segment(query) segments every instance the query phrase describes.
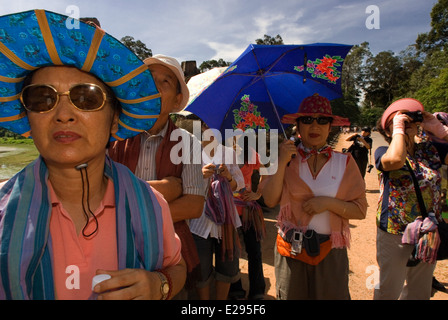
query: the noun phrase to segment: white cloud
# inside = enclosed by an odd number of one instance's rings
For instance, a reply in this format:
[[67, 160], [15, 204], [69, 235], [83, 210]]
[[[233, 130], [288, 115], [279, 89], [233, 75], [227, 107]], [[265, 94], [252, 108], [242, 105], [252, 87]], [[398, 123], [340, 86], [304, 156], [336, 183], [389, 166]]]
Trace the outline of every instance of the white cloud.
[[[265, 34], [272, 36], [280, 34], [286, 44], [300, 44], [318, 42], [333, 42], [351, 44], [358, 44], [364, 41], [369, 41], [372, 52], [388, 50], [398, 52], [414, 42], [419, 33], [427, 32], [430, 28], [430, 11], [437, 0], [414, 1], [408, 0], [377, 0], [373, 2], [354, 0], [322, 0], [318, 1], [288, 0], [275, 1], [267, 0], [228, 0], [224, 1], [212, 0], [191, 0], [187, 1], [177, 0], [160, 1], [152, 0], [21, 0], [0, 0], [0, 15], [38, 8], [64, 13], [68, 5], [79, 5], [81, 16], [94, 16], [99, 19], [104, 29], [117, 38], [129, 35], [144, 42], [155, 53], [163, 53], [174, 56], [180, 60], [196, 60], [198, 64], [205, 60], [222, 58], [227, 61], [232, 61], [246, 49], [248, 45]], [[368, 4], [376, 4], [381, 9], [381, 30], [367, 30], [365, 26], [366, 15], [365, 10]]]
[[257, 31], [260, 34], [267, 34], [268, 32], [272, 27], [272, 26], [276, 25], [280, 23], [285, 19], [285, 15], [281, 13], [267, 14], [269, 13], [264, 13], [260, 15], [253, 18], [254, 24], [254, 26], [258, 28]]
[[214, 56], [209, 59], [212, 60], [217, 60], [221, 58], [225, 61], [233, 62], [237, 58], [239, 57], [246, 48], [248, 46], [244, 47], [242, 47], [234, 44], [228, 43], [209, 42], [207, 43], [210, 48], [216, 52]]

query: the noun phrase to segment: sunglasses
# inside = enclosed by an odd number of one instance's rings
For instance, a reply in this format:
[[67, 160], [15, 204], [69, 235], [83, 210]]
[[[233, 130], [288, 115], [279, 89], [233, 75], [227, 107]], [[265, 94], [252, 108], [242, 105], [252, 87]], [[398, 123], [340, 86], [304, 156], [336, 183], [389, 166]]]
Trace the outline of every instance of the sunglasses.
[[44, 84], [34, 84], [26, 86], [22, 91], [20, 95], [20, 100], [25, 108], [27, 110], [31, 112], [44, 113], [53, 110], [59, 101], [59, 97], [63, 95], [68, 96], [71, 103], [75, 108], [81, 111], [98, 111], [103, 107], [107, 98], [105, 93], [101, 87], [95, 84], [87, 83], [73, 85], [67, 92], [58, 92], [53, 86]]
[[332, 122], [333, 119], [330, 117], [319, 117], [315, 118], [310, 116], [304, 116], [306, 117], [301, 117], [298, 119], [301, 123], [306, 124], [312, 124], [314, 120], [320, 125], [325, 125]]

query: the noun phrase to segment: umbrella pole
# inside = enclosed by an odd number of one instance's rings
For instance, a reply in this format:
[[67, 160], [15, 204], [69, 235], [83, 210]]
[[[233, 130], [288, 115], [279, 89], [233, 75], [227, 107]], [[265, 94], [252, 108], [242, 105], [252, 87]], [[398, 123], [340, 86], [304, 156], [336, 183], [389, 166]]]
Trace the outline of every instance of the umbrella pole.
[[272, 98], [268, 88], [264, 80], [264, 75], [262, 75], [263, 82], [266, 88], [266, 90], [267, 92], [273, 108], [274, 114], [275, 114], [280, 125], [280, 127], [284, 136], [285, 140], [289, 139], [288, 138], [286, 134], [285, 130], [281, 122], [281, 120], [277, 110], [274, 102]]
[[[288, 138], [285, 131], [283, 126], [279, 115], [274, 102], [265, 81], [265, 72], [263, 72], [263, 70], [260, 66], [257, 56], [255, 53], [256, 52], [252, 52], [255, 58], [255, 60], [258, 66], [259, 70], [258, 72], [266, 88], [267, 93], [269, 97], [271, 104], [273, 108], [274, 113], [276, 116], [281, 129], [284, 136], [285, 140], [288, 140]], [[280, 59], [276, 60], [279, 61], [279, 60]]]
[[[285, 131], [283, 126], [281, 122], [281, 120], [276, 108], [273, 100], [269, 91], [268, 87], [267, 87], [265, 82], [264, 81], [264, 75], [262, 75], [263, 83], [265, 84], [267, 92], [275, 113], [278, 120], [280, 124], [280, 126], [282, 130], [285, 140], [285, 141], [289, 139], [288, 138]], [[295, 158], [295, 157], [294, 153], [291, 158]], [[287, 165], [289, 168], [290, 163], [289, 161]]]

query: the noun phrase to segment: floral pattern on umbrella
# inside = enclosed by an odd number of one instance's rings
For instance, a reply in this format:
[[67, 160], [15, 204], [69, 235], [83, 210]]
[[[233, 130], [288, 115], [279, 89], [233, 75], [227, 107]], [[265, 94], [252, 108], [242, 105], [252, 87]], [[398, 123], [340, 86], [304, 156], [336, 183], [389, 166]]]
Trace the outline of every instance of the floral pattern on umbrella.
[[244, 131], [248, 129], [257, 129], [257, 128], [269, 130], [270, 128], [266, 118], [261, 116], [261, 114], [258, 110], [258, 106], [254, 104], [250, 101], [250, 96], [246, 94], [241, 99], [241, 105], [240, 109], [233, 109], [235, 124], [233, 124], [233, 130], [240, 129]]
[[[316, 93], [330, 100], [342, 97], [341, 80], [343, 60], [352, 46], [348, 45], [328, 43], [317, 43], [301, 45], [280, 45], [272, 46], [251, 44], [233, 63], [226, 72], [218, 77], [193, 101], [185, 109], [196, 115], [210, 127], [219, 130], [224, 136], [227, 129], [240, 130], [250, 130], [259, 131], [279, 129], [287, 139], [285, 128], [287, 124], [281, 122], [282, 117], [296, 112], [299, 104], [304, 99]], [[236, 65], [238, 67], [230, 72]]]
[[[336, 69], [341, 66], [340, 61], [341, 63], [345, 60], [339, 56], [331, 56], [327, 55], [321, 59], [316, 59], [315, 61], [307, 60], [307, 72], [309, 72], [313, 78], [317, 78], [321, 79], [326, 80], [331, 83], [336, 84], [336, 82], [341, 76], [341, 72]], [[295, 71], [302, 72], [304, 71], [304, 65], [299, 66], [295, 66], [294, 69]]]

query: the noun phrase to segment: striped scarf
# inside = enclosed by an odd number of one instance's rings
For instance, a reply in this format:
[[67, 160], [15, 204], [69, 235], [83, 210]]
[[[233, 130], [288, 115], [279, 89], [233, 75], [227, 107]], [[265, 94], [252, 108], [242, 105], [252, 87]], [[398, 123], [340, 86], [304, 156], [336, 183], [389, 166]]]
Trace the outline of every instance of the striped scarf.
[[265, 225], [263, 212], [261, 207], [257, 201], [245, 201], [239, 198], [234, 197], [234, 201], [235, 205], [239, 208], [241, 208], [242, 214], [241, 213], [243, 231], [246, 231], [253, 227], [255, 232], [257, 241], [261, 242], [264, 238], [266, 233], [266, 229]]
[[236, 228], [236, 222], [235, 220], [238, 214], [234, 202], [233, 193], [227, 179], [218, 174], [214, 174], [211, 181], [205, 206], [204, 214], [212, 221], [222, 227], [222, 253], [221, 257], [222, 261], [228, 260], [230, 261], [237, 257], [235, 253], [239, 254], [240, 243]]
[[[52, 207], [47, 183], [48, 177], [48, 168], [40, 157], [8, 181], [0, 191], [0, 299], [50, 299], [55, 299], [52, 264], [52, 247], [49, 227]], [[163, 241], [161, 208], [155, 196], [147, 183], [137, 178], [124, 166], [114, 162], [107, 158], [105, 165], [105, 176], [114, 181], [116, 210], [118, 254], [118, 269], [131, 268], [143, 268], [147, 270], [153, 270], [161, 268], [163, 261]]]
[[[277, 225], [284, 233], [293, 228], [302, 231], [306, 231], [310, 222], [312, 217], [304, 211], [302, 206], [305, 201], [315, 197], [313, 190], [300, 177], [299, 167], [300, 156], [292, 159], [290, 165], [286, 168], [281, 199]], [[335, 198], [345, 201], [349, 201], [357, 205], [361, 211], [366, 212], [368, 207], [365, 191], [365, 183], [361, 176], [356, 163], [351, 155], [344, 154], [337, 152], [333, 152], [331, 159], [331, 168], [338, 174], [343, 174]], [[349, 221], [330, 211], [329, 220], [330, 223], [332, 248], [342, 248], [350, 246], [350, 234]], [[325, 178], [329, 181], [333, 180], [332, 175]], [[270, 180], [266, 179], [264, 183]]]

